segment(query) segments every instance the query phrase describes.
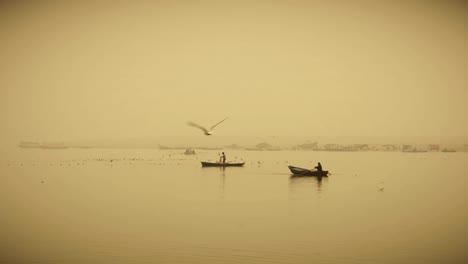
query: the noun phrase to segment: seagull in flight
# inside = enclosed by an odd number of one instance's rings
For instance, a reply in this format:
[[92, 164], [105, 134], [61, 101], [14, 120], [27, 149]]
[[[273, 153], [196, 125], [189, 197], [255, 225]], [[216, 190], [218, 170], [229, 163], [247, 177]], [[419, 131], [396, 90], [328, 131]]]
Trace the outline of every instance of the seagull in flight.
[[202, 130], [204, 133], [204, 134], [208, 136], [213, 134], [212, 131], [215, 127], [225, 121], [228, 117], [226, 117], [226, 118], [217, 123], [212, 126], [211, 127], [210, 129], [206, 129], [206, 128], [202, 126], [192, 122], [191, 122], [186, 123], [190, 126], [192, 126]]

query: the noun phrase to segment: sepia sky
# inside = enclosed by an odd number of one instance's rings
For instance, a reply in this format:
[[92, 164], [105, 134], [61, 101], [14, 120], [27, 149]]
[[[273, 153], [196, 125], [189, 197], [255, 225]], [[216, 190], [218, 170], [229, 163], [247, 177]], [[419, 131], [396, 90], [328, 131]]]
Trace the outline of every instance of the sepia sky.
[[29, 4], [0, 6], [0, 114], [0, 142], [5, 143], [23, 140], [69, 140], [151, 138], [166, 136], [198, 139], [203, 133], [186, 125], [187, 120], [209, 126], [226, 117], [231, 117], [215, 130], [220, 135], [235, 137], [278, 136], [296, 138], [312, 138], [316, 136], [330, 136], [451, 137], [468, 135], [468, 8], [459, 1], [392, 1], [330, 2], [298, 1], [230, 2], [209, 1], [194, 3], [189, 1], [131, 2], [111, 3], [106, 1], [98, 4]]

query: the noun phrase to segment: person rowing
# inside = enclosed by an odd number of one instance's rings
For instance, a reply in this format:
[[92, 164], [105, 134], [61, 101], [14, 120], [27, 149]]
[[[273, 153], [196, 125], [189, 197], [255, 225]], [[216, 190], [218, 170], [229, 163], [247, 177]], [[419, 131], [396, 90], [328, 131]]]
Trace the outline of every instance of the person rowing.
[[316, 171], [322, 172], [323, 170], [322, 171], [322, 166], [320, 162], [318, 162], [318, 165], [314, 167]]

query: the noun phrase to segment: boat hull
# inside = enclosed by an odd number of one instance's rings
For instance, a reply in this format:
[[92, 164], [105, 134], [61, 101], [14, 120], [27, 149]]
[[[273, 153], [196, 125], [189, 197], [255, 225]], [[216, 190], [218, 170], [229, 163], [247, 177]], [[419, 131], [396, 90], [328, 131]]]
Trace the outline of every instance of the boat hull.
[[298, 176], [317, 176], [321, 177], [324, 176], [328, 176], [328, 171], [319, 171], [306, 169], [293, 166], [288, 166], [288, 167], [293, 175]]
[[241, 167], [246, 163], [229, 163], [211, 162], [201, 162], [203, 168], [204, 167]]

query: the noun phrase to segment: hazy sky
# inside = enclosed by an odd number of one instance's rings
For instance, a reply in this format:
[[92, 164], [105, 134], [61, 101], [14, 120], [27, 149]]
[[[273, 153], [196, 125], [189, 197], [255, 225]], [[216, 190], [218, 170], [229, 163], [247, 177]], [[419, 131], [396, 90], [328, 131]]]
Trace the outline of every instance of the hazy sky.
[[0, 118], [2, 142], [17, 142], [21, 140], [64, 140], [138, 138], [155, 138], [161, 136], [178, 136], [198, 138], [202, 133], [186, 125], [189, 120], [209, 126], [229, 115], [228, 120], [217, 128], [218, 134], [229, 136], [259, 136], [264, 135], [290, 137], [343, 136], [468, 136], [468, 9], [462, 4], [428, 1], [406, 3], [402, 1], [338, 3], [303, 1], [266, 1], [254, 4], [247, 1], [232, 3], [207, 2], [145, 3], [133, 4], [129, 2], [118, 4], [77, 4], [1, 6], [0, 23]]

